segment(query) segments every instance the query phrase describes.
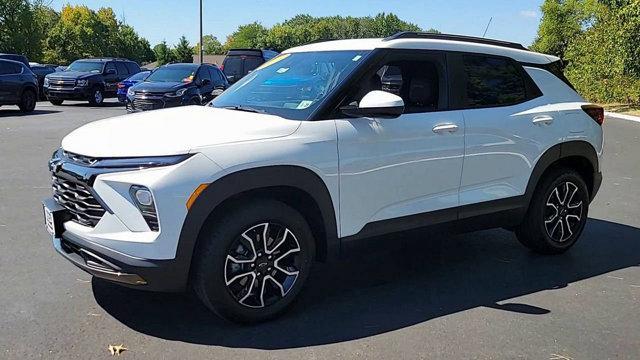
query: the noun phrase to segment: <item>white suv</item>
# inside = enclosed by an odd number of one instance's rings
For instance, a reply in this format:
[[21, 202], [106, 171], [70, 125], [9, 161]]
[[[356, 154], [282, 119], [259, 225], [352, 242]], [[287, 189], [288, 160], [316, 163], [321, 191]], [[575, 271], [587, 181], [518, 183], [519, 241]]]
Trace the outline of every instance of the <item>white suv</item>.
[[334, 259], [354, 242], [375, 236], [434, 225], [452, 225], [457, 231], [499, 227], [513, 229], [521, 242], [534, 251], [549, 254], [563, 253], [577, 241], [587, 221], [588, 206], [600, 187], [603, 109], [583, 100], [561, 74], [559, 58], [532, 52], [517, 44], [477, 38], [417, 33], [400, 33], [389, 38], [331, 41], [289, 49], [242, 79], [206, 107], [194, 106], [154, 111], [92, 122], [67, 135], [49, 163], [53, 178], [53, 198], [44, 201], [46, 223], [58, 253], [95, 276], [137, 288], [164, 291], [180, 291], [192, 286], [205, 305], [227, 319], [247, 322], [265, 320], [282, 312], [300, 292], [314, 260]]

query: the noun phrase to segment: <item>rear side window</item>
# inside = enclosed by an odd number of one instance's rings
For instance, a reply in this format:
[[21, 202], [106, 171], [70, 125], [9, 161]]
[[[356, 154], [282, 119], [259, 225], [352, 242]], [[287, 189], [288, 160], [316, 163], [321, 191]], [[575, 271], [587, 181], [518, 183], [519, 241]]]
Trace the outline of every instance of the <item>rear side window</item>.
[[506, 106], [516, 104], [527, 100], [527, 94], [525, 82], [521, 70], [510, 59], [473, 55], [463, 55], [463, 64], [466, 77], [466, 96], [465, 107], [469, 108], [486, 107]]
[[251, 71], [255, 70], [255, 69], [261, 65], [265, 61], [261, 58], [257, 57], [248, 57], [245, 59], [244, 70], [245, 75]]
[[119, 75], [127, 75], [130, 73], [123, 62], [116, 62], [117, 71]]
[[5, 75], [18, 74], [22, 73], [22, 67], [21, 65], [3, 61], [0, 61], [0, 75]]
[[228, 75], [240, 75], [242, 72], [242, 60], [240, 57], [232, 56], [227, 56], [224, 62], [224, 73]]
[[131, 62], [126, 62], [124, 63], [128, 70], [130, 74], [135, 74], [141, 71], [139, 66], [135, 63]]

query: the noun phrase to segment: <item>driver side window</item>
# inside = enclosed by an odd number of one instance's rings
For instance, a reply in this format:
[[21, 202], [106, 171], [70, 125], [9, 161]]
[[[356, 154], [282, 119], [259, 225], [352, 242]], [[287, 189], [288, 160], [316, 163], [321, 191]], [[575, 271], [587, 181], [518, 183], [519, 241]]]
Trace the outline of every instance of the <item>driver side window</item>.
[[400, 96], [403, 100], [405, 105], [405, 113], [424, 113], [446, 109], [445, 96], [446, 89], [445, 80], [444, 62], [439, 55], [421, 55], [401, 58], [401, 56], [393, 56], [399, 59], [388, 61], [376, 68], [375, 72], [364, 75], [352, 96], [348, 98], [347, 104], [356, 106], [366, 94], [374, 90], [380, 90]]
[[117, 74], [117, 72], [115, 64], [112, 62], [107, 62], [105, 66], [104, 71], [105, 74], [111, 69], [115, 71], [115, 74]]

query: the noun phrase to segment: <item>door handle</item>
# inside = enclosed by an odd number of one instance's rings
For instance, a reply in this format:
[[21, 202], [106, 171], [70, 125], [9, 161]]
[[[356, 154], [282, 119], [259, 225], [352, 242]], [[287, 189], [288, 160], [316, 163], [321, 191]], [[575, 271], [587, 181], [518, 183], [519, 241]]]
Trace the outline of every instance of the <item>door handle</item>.
[[546, 115], [541, 115], [533, 118], [532, 122], [537, 125], [548, 125], [552, 123], [554, 119], [553, 118], [553, 117]]
[[437, 125], [432, 129], [434, 133], [441, 133], [448, 132], [450, 133], [455, 132], [458, 130], [458, 126], [454, 124], [440, 124], [438, 125]]

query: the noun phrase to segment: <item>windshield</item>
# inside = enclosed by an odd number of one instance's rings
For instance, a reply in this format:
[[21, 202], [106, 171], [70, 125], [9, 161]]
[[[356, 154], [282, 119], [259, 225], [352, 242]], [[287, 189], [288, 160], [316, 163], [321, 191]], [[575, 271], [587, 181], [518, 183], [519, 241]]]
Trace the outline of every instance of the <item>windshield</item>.
[[194, 79], [197, 68], [191, 67], [161, 67], [152, 72], [144, 81], [151, 82], [190, 82]]
[[311, 52], [283, 54], [267, 62], [243, 78], [215, 99], [209, 106], [242, 110], [251, 110], [268, 113], [295, 120], [306, 120], [326, 97], [334, 89], [362, 62], [364, 57], [370, 51], [329, 51], [327, 52]]
[[150, 72], [148, 71], [144, 71], [137, 73], [129, 77], [127, 80], [132, 81], [139, 81], [143, 80], [148, 76]]
[[76, 61], [67, 67], [66, 71], [90, 72], [93, 73], [102, 73], [103, 65], [105, 63], [99, 62], [80, 61]]

